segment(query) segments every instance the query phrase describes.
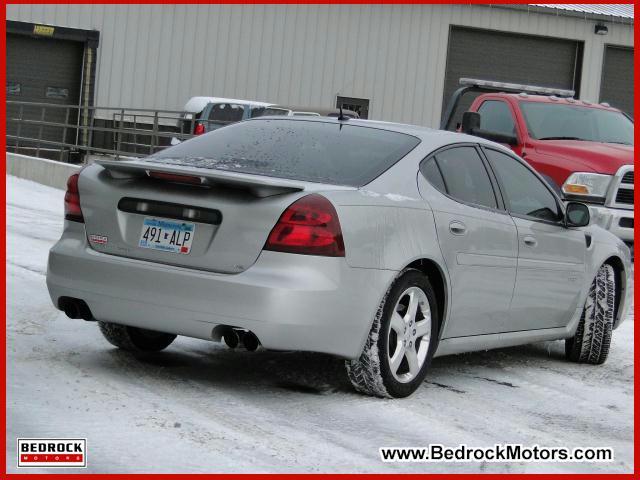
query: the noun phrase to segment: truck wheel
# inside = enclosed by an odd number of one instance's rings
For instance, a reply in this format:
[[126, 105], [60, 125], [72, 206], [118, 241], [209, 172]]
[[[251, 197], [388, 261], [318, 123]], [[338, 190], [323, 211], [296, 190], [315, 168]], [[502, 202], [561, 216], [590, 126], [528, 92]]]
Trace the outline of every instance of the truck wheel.
[[401, 274], [388, 291], [378, 309], [363, 351], [359, 358], [346, 361], [346, 367], [349, 378], [355, 389], [365, 394], [382, 397], [397, 398], [406, 397], [415, 391], [423, 381], [437, 344], [439, 318], [435, 294], [429, 281], [419, 270], [407, 269]]
[[171, 344], [177, 336], [172, 334], [154, 331], [128, 326], [98, 321], [100, 330], [104, 337], [113, 345], [124, 350], [135, 352], [155, 352], [163, 350]]
[[614, 317], [615, 301], [615, 277], [612, 265], [605, 264], [600, 267], [591, 285], [579, 324], [574, 337], [565, 340], [565, 350], [567, 358], [575, 362], [595, 364], [603, 364], [606, 360], [610, 347]]

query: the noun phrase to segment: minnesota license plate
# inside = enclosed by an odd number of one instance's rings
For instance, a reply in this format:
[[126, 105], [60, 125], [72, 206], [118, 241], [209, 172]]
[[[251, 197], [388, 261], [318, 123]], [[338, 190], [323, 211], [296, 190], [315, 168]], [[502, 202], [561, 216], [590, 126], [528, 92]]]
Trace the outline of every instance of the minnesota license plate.
[[159, 250], [172, 253], [189, 254], [194, 236], [195, 227], [194, 223], [190, 223], [147, 217], [143, 221], [143, 226], [139, 242], [139, 247]]

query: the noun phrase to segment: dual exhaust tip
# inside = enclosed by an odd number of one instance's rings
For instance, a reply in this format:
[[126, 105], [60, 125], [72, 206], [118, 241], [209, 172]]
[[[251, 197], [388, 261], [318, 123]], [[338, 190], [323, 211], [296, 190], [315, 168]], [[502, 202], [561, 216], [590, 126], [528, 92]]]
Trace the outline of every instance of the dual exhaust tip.
[[81, 319], [89, 321], [94, 320], [91, 310], [84, 300], [68, 297], [61, 297], [59, 301], [59, 308], [71, 319]]
[[[221, 336], [228, 347], [234, 349], [242, 342], [247, 351], [256, 351], [260, 343], [258, 338], [253, 332], [235, 328], [228, 326], [224, 326], [217, 336], [214, 332], [214, 338]], [[89, 307], [84, 300], [70, 297], [61, 297], [58, 302], [60, 310], [64, 312], [69, 319], [82, 319], [88, 321], [95, 320]]]
[[255, 351], [260, 344], [259, 340], [253, 332], [237, 329], [230, 327], [226, 327], [222, 332], [222, 336], [226, 345], [232, 349], [236, 348], [241, 342], [247, 351]]

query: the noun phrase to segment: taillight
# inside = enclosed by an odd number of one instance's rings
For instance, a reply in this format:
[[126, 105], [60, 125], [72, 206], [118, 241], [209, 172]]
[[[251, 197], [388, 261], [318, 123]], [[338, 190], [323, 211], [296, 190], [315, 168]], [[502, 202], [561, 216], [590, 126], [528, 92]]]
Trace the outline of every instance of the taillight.
[[205, 133], [205, 129], [204, 124], [200, 123], [196, 123], [196, 125], [194, 131], [194, 135], [200, 135]]
[[318, 194], [311, 194], [296, 201], [285, 210], [272, 230], [265, 245], [264, 250], [301, 254], [337, 257], [345, 257], [345, 250], [341, 228], [336, 210], [329, 200]]
[[198, 185], [202, 184], [202, 178], [200, 177], [191, 175], [175, 174], [163, 172], [151, 171], [147, 171], [147, 175], [152, 178], [171, 182], [182, 183], [194, 184]]
[[65, 219], [77, 222], [84, 222], [84, 220], [80, 205], [80, 197], [78, 187], [79, 174], [77, 173], [70, 176], [67, 182], [67, 188], [64, 199], [64, 205]]

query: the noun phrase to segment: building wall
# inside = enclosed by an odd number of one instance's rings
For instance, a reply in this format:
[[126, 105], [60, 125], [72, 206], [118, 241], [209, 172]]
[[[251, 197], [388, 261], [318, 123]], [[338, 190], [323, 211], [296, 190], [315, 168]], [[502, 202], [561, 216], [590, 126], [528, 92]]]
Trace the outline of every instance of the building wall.
[[458, 5], [53, 5], [7, 5], [7, 19], [100, 31], [95, 105], [180, 110], [190, 95], [207, 95], [253, 99], [285, 104], [334, 106], [336, 95], [371, 99], [369, 118], [437, 126], [440, 118], [449, 29], [450, 25], [456, 25], [565, 38], [584, 41], [584, 58], [581, 83], [581, 98], [597, 100], [599, 95], [604, 44], [633, 46], [633, 25], [607, 22], [609, 35], [594, 35], [595, 20], [484, 6]]

